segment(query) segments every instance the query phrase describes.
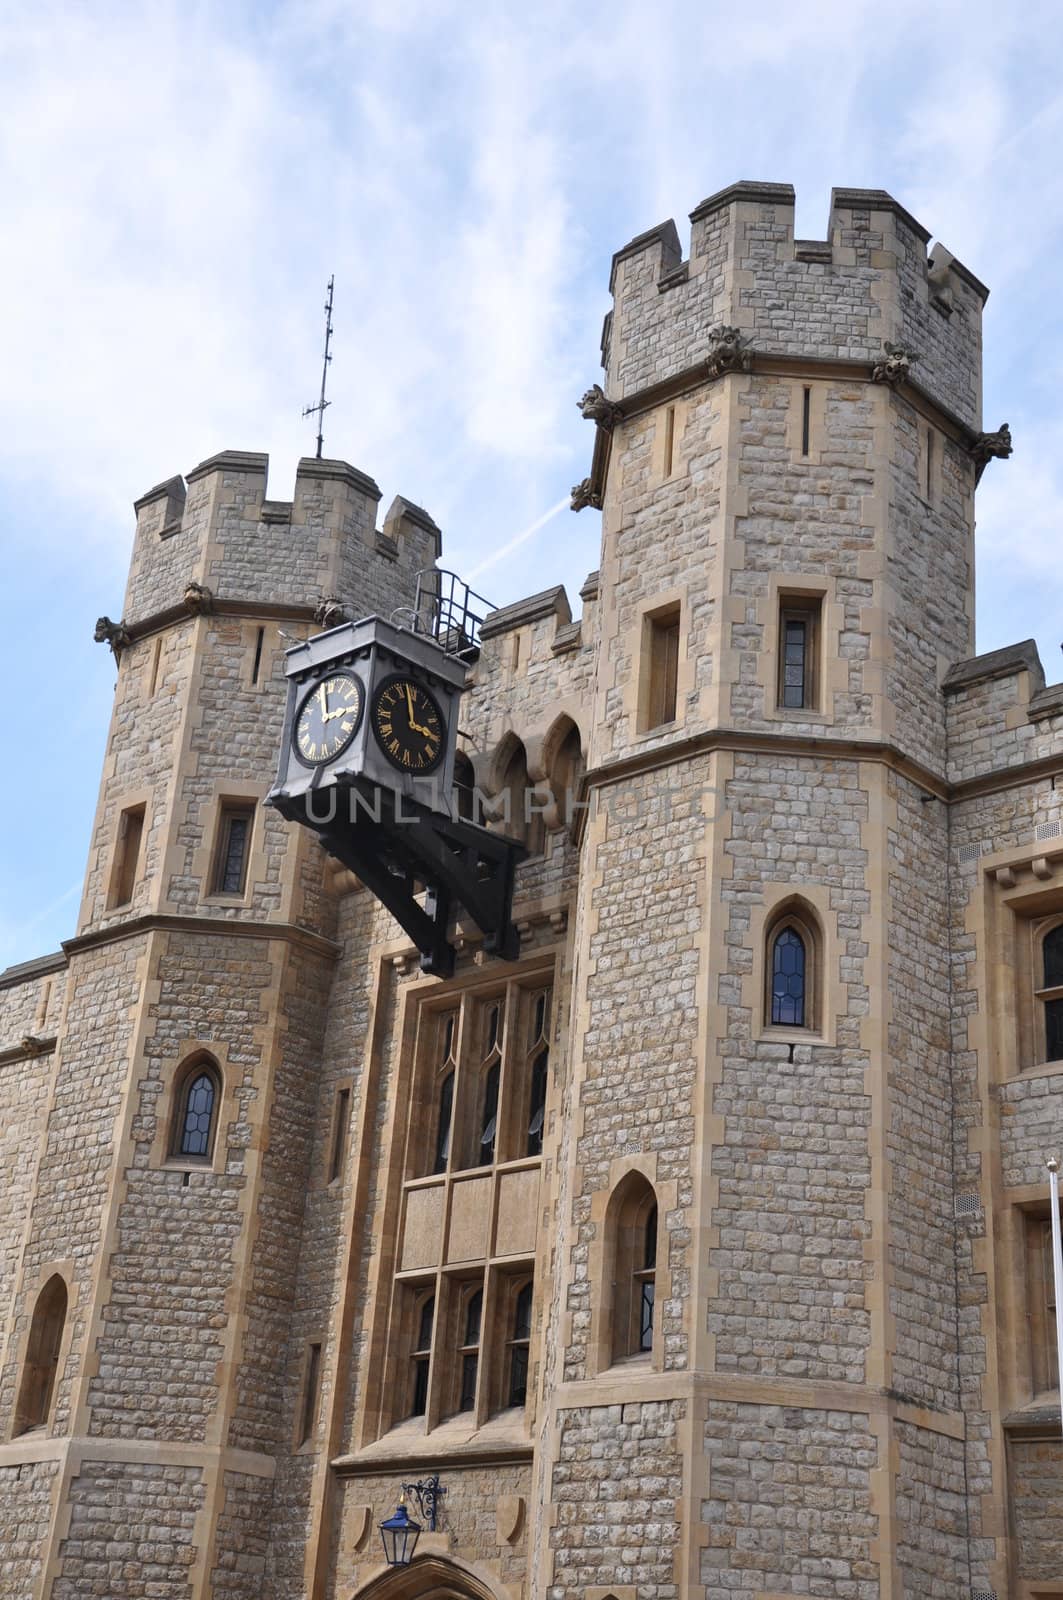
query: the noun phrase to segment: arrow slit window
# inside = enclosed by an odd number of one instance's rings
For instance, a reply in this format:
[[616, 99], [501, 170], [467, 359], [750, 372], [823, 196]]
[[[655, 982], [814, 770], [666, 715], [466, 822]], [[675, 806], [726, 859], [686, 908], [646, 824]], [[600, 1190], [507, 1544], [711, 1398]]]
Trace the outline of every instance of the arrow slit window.
[[530, 1398], [533, 1367], [533, 1272], [536, 1248], [541, 1160], [549, 1127], [551, 1002], [550, 973], [540, 959], [534, 969], [456, 994], [431, 992], [421, 1004], [417, 1019], [406, 1149], [406, 1177], [387, 1345], [380, 1373], [379, 1431], [420, 1416], [427, 1430], [462, 1412], [477, 1429], [499, 1410], [524, 1406]]

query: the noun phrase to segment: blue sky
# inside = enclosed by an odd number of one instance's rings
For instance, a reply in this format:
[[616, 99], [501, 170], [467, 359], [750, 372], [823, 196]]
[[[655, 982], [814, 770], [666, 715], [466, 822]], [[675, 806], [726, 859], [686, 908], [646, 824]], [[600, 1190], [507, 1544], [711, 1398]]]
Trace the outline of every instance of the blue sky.
[[9, 777], [0, 806], [0, 965], [49, 950], [73, 931], [114, 681], [109, 652], [91, 642], [97, 615], [119, 616], [136, 495], [223, 447], [270, 451], [270, 494], [290, 496], [296, 458], [314, 448], [301, 408], [317, 396], [324, 283], [336, 273], [336, 333], [325, 448], [430, 510], [444, 530], [446, 563], [466, 572], [490, 560], [478, 583], [497, 604], [561, 580], [572, 596], [597, 561], [598, 517], [563, 512], [507, 557], [493, 559], [586, 474], [591, 440], [574, 400], [595, 379], [611, 251], [663, 217], [684, 218], [703, 196], [741, 177], [795, 184], [799, 235], [823, 237], [831, 185], [888, 188], [992, 289], [985, 325], [986, 426], [1010, 421], [1016, 455], [989, 467], [979, 494], [979, 649], [1036, 635], [1050, 681], [1063, 675], [1063, 565], [1057, 557], [1063, 484], [1063, 303], [1057, 287], [1063, 230], [1059, 8], [901, 1], [721, 7], [696, 0], [464, 5], [445, 0], [314, 0], [256, 5], [39, 3], [0, 19], [0, 174], [4, 203], [0, 514], [4, 553]]

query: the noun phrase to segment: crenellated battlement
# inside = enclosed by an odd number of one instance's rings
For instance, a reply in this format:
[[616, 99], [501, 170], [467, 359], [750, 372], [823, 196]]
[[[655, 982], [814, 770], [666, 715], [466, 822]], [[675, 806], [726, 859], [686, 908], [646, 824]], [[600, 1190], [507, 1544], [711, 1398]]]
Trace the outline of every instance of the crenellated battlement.
[[202, 462], [185, 475], [158, 484], [135, 502], [138, 523], [122, 621], [129, 627], [182, 603], [191, 585], [229, 602], [315, 608], [325, 598], [344, 606], [357, 616], [411, 602], [416, 573], [434, 564], [441, 551], [441, 533], [427, 512], [398, 496], [378, 529], [379, 487], [371, 477], [344, 461], [303, 457], [298, 464], [292, 500], [268, 499], [268, 454], [226, 450]]
[[878, 363], [886, 342], [912, 352], [910, 381], [974, 431], [981, 428], [981, 312], [989, 290], [939, 243], [927, 254], [931, 233], [885, 190], [833, 189], [826, 239], [819, 241], [794, 238], [795, 193], [790, 185], [739, 182], [703, 200], [692, 212], [689, 256], [683, 259], [678, 230], [671, 219], [637, 236], [614, 255], [609, 286], [615, 302], [602, 339], [609, 398], [627, 402], [645, 388], [709, 359], [714, 328], [736, 327], [754, 355], [827, 362]]

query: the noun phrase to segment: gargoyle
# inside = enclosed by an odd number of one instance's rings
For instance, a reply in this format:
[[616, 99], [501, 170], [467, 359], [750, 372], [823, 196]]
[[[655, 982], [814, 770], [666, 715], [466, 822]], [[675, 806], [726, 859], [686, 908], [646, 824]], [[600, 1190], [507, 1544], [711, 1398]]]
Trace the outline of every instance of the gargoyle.
[[919, 355], [909, 347], [884, 341], [885, 357], [873, 366], [872, 381], [896, 387], [909, 377], [911, 365], [920, 359]]
[[591, 420], [607, 431], [611, 431], [622, 418], [622, 411], [620, 407], [607, 399], [600, 385], [595, 384], [584, 393], [578, 404], [579, 408], [584, 419]]
[[714, 378], [733, 371], [750, 371], [752, 359], [752, 353], [747, 346], [745, 338], [739, 329], [730, 325], [718, 325], [709, 332], [710, 346], [707, 361], [707, 377]]
[[601, 510], [601, 496], [594, 491], [591, 478], [586, 478], [572, 488], [571, 495], [571, 509], [577, 512], [588, 507]]

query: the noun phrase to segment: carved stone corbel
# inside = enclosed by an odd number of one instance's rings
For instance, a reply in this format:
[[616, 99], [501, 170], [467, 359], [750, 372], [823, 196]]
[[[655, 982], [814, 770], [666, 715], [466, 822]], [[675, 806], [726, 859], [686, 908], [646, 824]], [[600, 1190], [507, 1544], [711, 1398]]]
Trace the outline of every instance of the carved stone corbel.
[[213, 609], [213, 594], [209, 588], [194, 581], [189, 581], [185, 588], [182, 599], [185, 607], [191, 616], [212, 614]]
[[94, 632], [94, 641], [98, 643], [107, 643], [110, 647], [116, 663], [120, 660], [121, 652], [131, 644], [131, 637], [123, 622], [115, 623], [106, 614], [97, 620]]
[[883, 346], [886, 355], [873, 366], [872, 382], [883, 383], [895, 388], [909, 378], [911, 366], [920, 359], [920, 355], [908, 346], [884, 341]]
[[607, 399], [600, 385], [594, 384], [584, 394], [578, 402], [578, 406], [584, 419], [593, 421], [607, 432], [611, 432], [623, 415], [621, 407]]
[[336, 595], [323, 596], [314, 612], [314, 620], [325, 630], [332, 628], [353, 620], [349, 611]]
[[743, 334], [736, 326], [720, 324], [711, 330], [709, 336], [710, 343], [707, 361], [707, 375], [711, 380], [733, 371], [748, 372], [752, 364], [752, 353]]
[[598, 510], [602, 508], [601, 495], [594, 490], [591, 478], [586, 478], [573, 487], [571, 493], [571, 509], [576, 512], [589, 507]]
[[43, 1038], [33, 1035], [28, 1035], [23, 1037], [20, 1043], [20, 1047], [24, 1055], [34, 1059], [44, 1053], [45, 1046]]

